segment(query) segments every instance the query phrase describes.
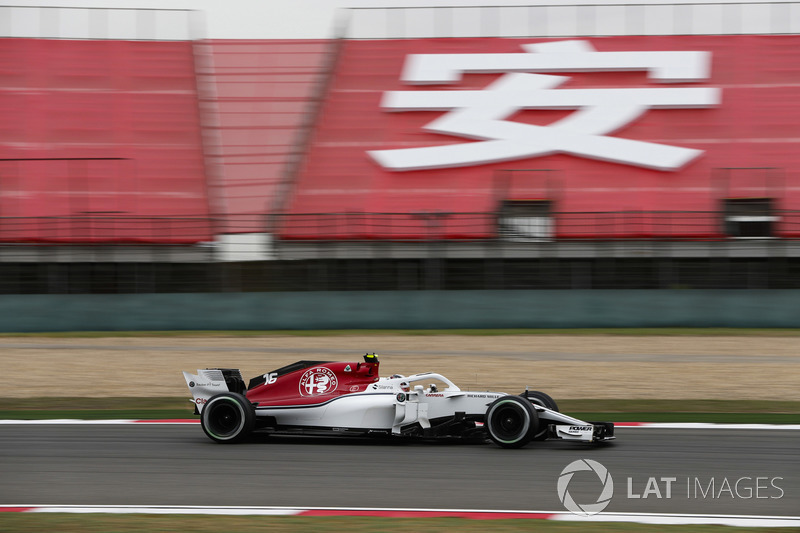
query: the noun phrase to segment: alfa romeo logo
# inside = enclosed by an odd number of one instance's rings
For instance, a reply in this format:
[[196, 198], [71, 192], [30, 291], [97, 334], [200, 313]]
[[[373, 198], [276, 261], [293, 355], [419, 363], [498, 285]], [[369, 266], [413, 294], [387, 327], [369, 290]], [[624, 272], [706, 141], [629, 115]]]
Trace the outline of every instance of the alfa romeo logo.
[[330, 393], [336, 390], [338, 386], [338, 381], [335, 373], [326, 367], [315, 367], [305, 372], [301, 378], [299, 384], [299, 390], [301, 395], [306, 396], [312, 396]]
[[[596, 461], [588, 459], [581, 459], [572, 462], [562, 470], [557, 483], [557, 491], [560, 500], [567, 510], [581, 516], [590, 516], [599, 513], [607, 507], [613, 495], [613, 480], [611, 475], [603, 465]], [[596, 502], [583, 504], [575, 501], [568, 490], [569, 485], [575, 473], [581, 471], [594, 471], [602, 485], [602, 491], [598, 497]]]

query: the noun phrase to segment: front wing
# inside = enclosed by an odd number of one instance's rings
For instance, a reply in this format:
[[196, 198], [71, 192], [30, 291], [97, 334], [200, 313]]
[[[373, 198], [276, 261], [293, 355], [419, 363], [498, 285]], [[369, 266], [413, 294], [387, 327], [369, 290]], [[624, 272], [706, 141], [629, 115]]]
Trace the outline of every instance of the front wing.
[[539, 405], [534, 405], [539, 417], [540, 424], [546, 424], [548, 427], [548, 437], [581, 442], [598, 442], [609, 441], [615, 439], [614, 432], [614, 424], [610, 422], [587, 422], [546, 408]]

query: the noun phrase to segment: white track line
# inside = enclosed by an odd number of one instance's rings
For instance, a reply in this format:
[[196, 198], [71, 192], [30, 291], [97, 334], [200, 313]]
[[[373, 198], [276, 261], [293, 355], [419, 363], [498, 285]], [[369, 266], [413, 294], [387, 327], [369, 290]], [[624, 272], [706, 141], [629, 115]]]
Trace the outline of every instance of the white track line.
[[705, 429], [748, 430], [800, 430], [800, 424], [739, 424], [717, 423], [631, 423], [621, 422], [615, 424], [615, 429], [640, 428], [667, 429]]
[[193, 506], [171, 506], [99, 505], [91, 506], [69, 505], [41, 505], [19, 504], [15, 505], [0, 505], [0, 512], [43, 513], [80, 513], [188, 515], [297, 516], [344, 516], [348, 515], [386, 517], [458, 517], [480, 519], [536, 519], [589, 522], [619, 522], [653, 524], [705, 525], [711, 524], [744, 527], [800, 527], [800, 516], [721, 515], [699, 514], [614, 513], [602, 513], [587, 517], [583, 517], [568, 513], [549, 511], [481, 510], [403, 508], [309, 507], [245, 507], [221, 506], [215, 507]]
[[564, 513], [558, 513], [550, 520], [592, 522], [629, 522], [647, 524], [702, 525], [721, 525], [739, 527], [800, 527], [800, 516], [758, 516], [736, 515], [666, 514], [636, 513], [602, 513], [586, 517]]
[[191, 506], [145, 506], [123, 505], [117, 506], [101, 505], [0, 505], [0, 512], [10, 509], [14, 512], [33, 513], [70, 513], [83, 514], [90, 513], [113, 514], [138, 514], [199, 515], [270, 515], [274, 516], [295, 515], [302, 513], [301, 509], [270, 507], [213, 507]]
[[191, 419], [159, 420], [140, 420], [118, 419], [89, 420], [75, 419], [54, 419], [32, 420], [22, 420], [4, 419], [0, 421], [0, 425], [125, 425], [129, 424], [150, 425], [194, 425], [199, 424], [199, 420]]

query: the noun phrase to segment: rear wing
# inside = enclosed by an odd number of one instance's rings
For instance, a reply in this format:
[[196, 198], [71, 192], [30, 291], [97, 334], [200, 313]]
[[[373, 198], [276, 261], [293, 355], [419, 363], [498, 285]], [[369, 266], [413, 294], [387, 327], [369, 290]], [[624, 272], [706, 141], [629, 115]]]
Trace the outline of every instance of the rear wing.
[[195, 406], [195, 414], [199, 414], [207, 401], [213, 396], [222, 392], [243, 392], [244, 386], [244, 381], [238, 369], [198, 369], [196, 374], [192, 374], [184, 371], [183, 375], [192, 395], [192, 402]]

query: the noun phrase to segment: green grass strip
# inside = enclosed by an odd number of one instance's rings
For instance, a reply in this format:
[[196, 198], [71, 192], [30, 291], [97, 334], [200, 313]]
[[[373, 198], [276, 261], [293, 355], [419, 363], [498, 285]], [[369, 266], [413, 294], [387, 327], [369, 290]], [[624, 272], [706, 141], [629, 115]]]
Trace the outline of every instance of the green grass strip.
[[582, 420], [589, 421], [634, 422], [677, 423], [704, 423], [727, 424], [800, 424], [800, 415], [779, 414], [735, 413], [608, 413], [586, 412], [568, 412], [569, 415]]
[[683, 400], [621, 399], [567, 399], [557, 400], [560, 410], [567, 412], [643, 413], [671, 412], [676, 413], [780, 413], [800, 415], [800, 401], [766, 400], [723, 400], [705, 399]]

